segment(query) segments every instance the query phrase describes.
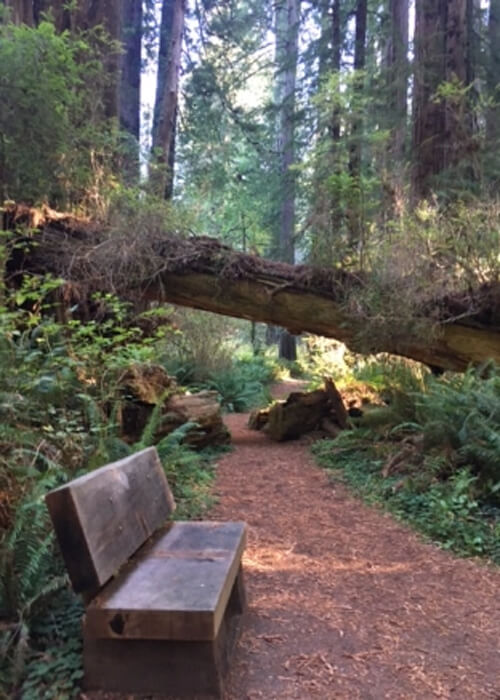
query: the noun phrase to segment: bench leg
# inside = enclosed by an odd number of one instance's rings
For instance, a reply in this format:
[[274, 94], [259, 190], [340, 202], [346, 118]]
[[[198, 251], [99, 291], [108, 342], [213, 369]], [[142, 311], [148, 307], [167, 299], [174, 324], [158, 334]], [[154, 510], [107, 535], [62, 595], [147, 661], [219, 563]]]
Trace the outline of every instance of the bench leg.
[[152, 695], [186, 697], [221, 698], [223, 691], [220, 656], [217, 652], [214, 642], [200, 642], [141, 640], [84, 639], [84, 687], [88, 690], [112, 691], [132, 695]]
[[242, 565], [241, 564], [232, 590], [228, 604], [228, 611], [231, 615], [238, 614], [244, 614], [247, 608], [246, 592], [244, 582]]
[[241, 620], [246, 608], [246, 599], [242, 568], [240, 568], [231, 592], [225, 614], [216, 639], [212, 641], [143, 640], [129, 639], [108, 639], [94, 638], [84, 631], [84, 685], [86, 690], [99, 690], [137, 695], [147, 695], [206, 698], [222, 698], [224, 682], [241, 628]]

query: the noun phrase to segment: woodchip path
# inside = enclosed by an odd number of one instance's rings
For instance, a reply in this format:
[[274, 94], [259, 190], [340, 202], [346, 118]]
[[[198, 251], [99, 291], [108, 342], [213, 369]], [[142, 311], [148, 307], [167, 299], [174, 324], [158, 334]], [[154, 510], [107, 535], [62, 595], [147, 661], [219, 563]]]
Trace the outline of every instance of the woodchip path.
[[220, 461], [216, 486], [219, 502], [208, 517], [248, 521], [249, 543], [244, 560], [250, 609], [227, 686], [227, 700], [330, 699], [360, 700], [450, 698], [459, 700], [500, 699], [500, 570], [472, 560], [462, 560], [421, 541], [416, 534], [377, 509], [366, 506], [314, 464], [306, 441], [275, 444], [260, 433], [246, 429], [246, 415], [229, 415], [226, 421], [233, 435], [235, 450]]

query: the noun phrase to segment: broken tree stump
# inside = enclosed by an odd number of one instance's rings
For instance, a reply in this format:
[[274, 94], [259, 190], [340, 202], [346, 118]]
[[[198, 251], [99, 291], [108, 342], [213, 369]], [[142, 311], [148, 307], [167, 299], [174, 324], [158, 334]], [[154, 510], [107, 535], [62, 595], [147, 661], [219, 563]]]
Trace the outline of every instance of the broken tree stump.
[[188, 422], [196, 424], [185, 435], [183, 442], [195, 448], [201, 449], [207, 446], [218, 446], [230, 443], [230, 434], [223, 421], [219, 402], [215, 391], [202, 391], [195, 394], [181, 394], [175, 382], [160, 365], [132, 365], [123, 376], [121, 380], [123, 402], [121, 416], [122, 436], [129, 442], [135, 442], [139, 440], [156, 406], [161, 405], [161, 411], [154, 437], [156, 442]]
[[332, 426], [335, 425], [344, 430], [348, 425], [348, 414], [340, 394], [332, 379], [325, 379], [325, 389], [320, 389], [309, 392], [294, 392], [284, 401], [278, 402], [263, 410], [251, 412], [248, 424], [251, 429], [258, 430], [264, 430], [270, 438], [276, 441], [283, 441], [297, 438], [304, 434], [320, 428], [324, 429], [325, 423], [331, 428], [327, 431], [332, 433]]

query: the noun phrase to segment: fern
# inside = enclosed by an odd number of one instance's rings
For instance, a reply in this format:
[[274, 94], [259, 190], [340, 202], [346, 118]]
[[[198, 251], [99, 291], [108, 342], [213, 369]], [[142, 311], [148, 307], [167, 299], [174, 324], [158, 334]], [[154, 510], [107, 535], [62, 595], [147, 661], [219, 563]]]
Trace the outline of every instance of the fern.
[[43, 502], [43, 495], [47, 489], [54, 486], [57, 478], [51, 473], [35, 483], [29, 497], [18, 506], [14, 522], [10, 530], [4, 536], [0, 544], [0, 609], [4, 618], [10, 621], [9, 632], [3, 642], [2, 656], [10, 656], [14, 681], [20, 678], [29, 646], [33, 617], [36, 609], [42, 601], [67, 583], [67, 579], [54, 556], [54, 539], [47, 511]]
[[[164, 460], [172, 456], [172, 455], [181, 444], [189, 433], [199, 427], [199, 424], [193, 421], [188, 421], [180, 426], [163, 438], [157, 445], [157, 450], [161, 460]], [[184, 450], [189, 450], [189, 448], [183, 447]]]
[[151, 446], [155, 444], [155, 437], [162, 420], [163, 402], [161, 399], [154, 407], [148, 420], [143, 430], [140, 441], [135, 445], [135, 449], [143, 449]]

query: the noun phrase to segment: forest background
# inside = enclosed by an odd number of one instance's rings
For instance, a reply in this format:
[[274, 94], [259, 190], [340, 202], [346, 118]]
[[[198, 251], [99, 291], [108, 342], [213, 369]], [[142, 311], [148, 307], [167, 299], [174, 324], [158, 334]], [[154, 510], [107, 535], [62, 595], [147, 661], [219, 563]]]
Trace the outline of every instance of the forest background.
[[[262, 398], [277, 369], [261, 348], [274, 335], [282, 358], [293, 364], [297, 358], [296, 338], [290, 334], [153, 305], [147, 307], [113, 289], [96, 288], [90, 298], [79, 297], [59, 276], [18, 269], [38, 239], [33, 220], [11, 224], [14, 203], [70, 213], [107, 231], [122, 245], [124, 233], [143, 240], [168, 232], [186, 240], [196, 233], [211, 236], [235, 249], [285, 263], [308, 263], [352, 273], [363, 283], [344, 302], [346, 314], [356, 316], [361, 330], [355, 344], [368, 353], [390, 337], [432, 337], [436, 318], [428, 311], [435, 300], [496, 288], [499, 278], [500, 0], [226, 0], [109, 0], [3, 0], [0, 4], [0, 197], [5, 201], [2, 245], [1, 450], [0, 493], [1, 550], [0, 625], [6, 697], [15, 689], [25, 697], [54, 697], [42, 681], [45, 676], [61, 678], [60, 698], [73, 696], [81, 675], [77, 626], [81, 609], [66, 589], [41, 497], [46, 490], [84, 470], [153, 442], [158, 414], [132, 447], [119, 434], [120, 377], [132, 364], [160, 362], [185, 385], [216, 390], [227, 408], [245, 408]], [[393, 398], [389, 413], [347, 435], [348, 478], [372, 496], [395, 500], [394, 509], [411, 515], [432, 536], [463, 553], [498, 557], [500, 380], [492, 364], [460, 377], [434, 379], [425, 368], [357, 369], [355, 359], [346, 371]], [[182, 431], [162, 445], [166, 468], [186, 511], [201, 512], [210, 472], [205, 458], [184, 446]], [[401, 439], [407, 430], [424, 435], [425, 453], [417, 478], [393, 492], [397, 480], [375, 484], [382, 457], [366, 450], [366, 440]], [[310, 339], [313, 378], [333, 369], [317, 351], [319, 340]], [[253, 348], [233, 361], [235, 337]], [[150, 109], [140, 99], [151, 92], [151, 74], [157, 77]], [[319, 459], [331, 463], [332, 447], [324, 442]], [[353, 464], [366, 465], [362, 475]]]

